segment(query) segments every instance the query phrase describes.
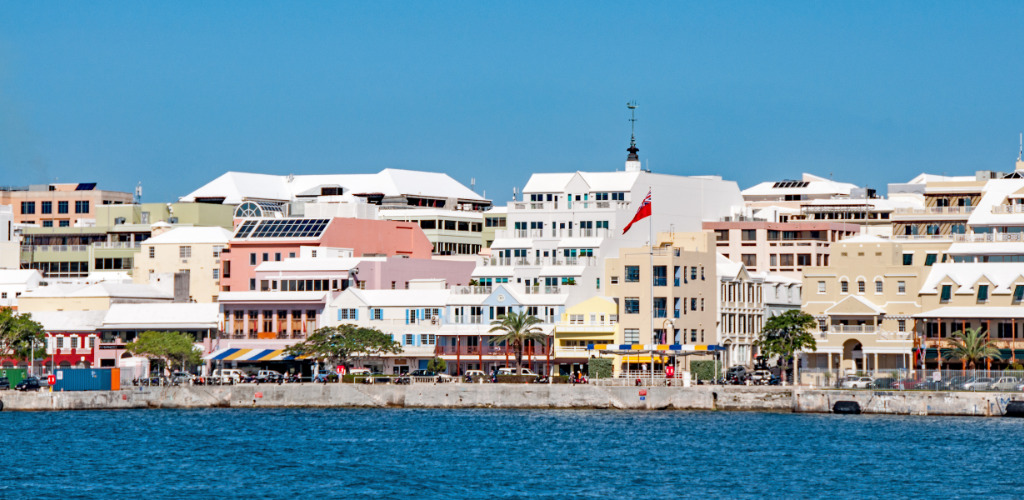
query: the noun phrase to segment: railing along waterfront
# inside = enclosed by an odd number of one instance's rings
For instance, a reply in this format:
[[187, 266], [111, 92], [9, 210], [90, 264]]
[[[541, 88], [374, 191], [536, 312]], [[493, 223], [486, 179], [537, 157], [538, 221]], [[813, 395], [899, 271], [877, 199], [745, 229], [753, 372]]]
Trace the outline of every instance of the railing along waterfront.
[[839, 389], [893, 390], [898, 391], [921, 390], [934, 391], [1003, 392], [1018, 393], [1024, 391], [1024, 370], [999, 370], [995, 369], [951, 370], [901, 368], [860, 370], [845, 370], [818, 368], [803, 368], [798, 371], [800, 385]]

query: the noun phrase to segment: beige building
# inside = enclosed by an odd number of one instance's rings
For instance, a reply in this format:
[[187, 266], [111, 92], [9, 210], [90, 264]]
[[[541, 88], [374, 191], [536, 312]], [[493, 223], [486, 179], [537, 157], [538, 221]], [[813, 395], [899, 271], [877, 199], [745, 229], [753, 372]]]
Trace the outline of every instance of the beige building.
[[834, 245], [831, 266], [805, 269], [803, 285], [803, 311], [814, 316], [818, 323], [816, 331], [817, 351], [802, 354], [802, 368], [835, 373], [910, 368], [913, 362], [915, 315], [921, 312], [922, 304], [918, 293], [931, 265], [948, 259], [945, 252], [950, 242], [936, 241], [895, 241], [872, 236], [860, 236], [844, 240]]
[[[606, 294], [617, 302], [619, 325], [616, 344], [661, 346], [674, 344], [691, 345], [717, 344], [717, 293], [716, 254], [713, 232], [692, 233], [659, 233], [652, 257], [649, 247], [620, 249], [618, 257], [605, 259]], [[651, 356], [619, 356], [616, 362], [616, 370], [641, 370], [641, 365], [651, 363]], [[655, 371], [659, 371], [667, 358], [654, 357]]]
[[174, 298], [172, 293], [153, 286], [127, 283], [100, 282], [92, 284], [61, 284], [42, 286], [22, 294], [19, 298], [19, 312], [58, 311], [106, 311], [113, 304], [157, 303], [171, 303]]
[[135, 283], [152, 283], [156, 280], [179, 273], [186, 273], [188, 277], [188, 296], [190, 301], [205, 303], [216, 302], [220, 289], [221, 251], [226, 248], [233, 233], [221, 227], [180, 227], [169, 230], [159, 223], [154, 225], [154, 236], [143, 242], [134, 262], [133, 279]]

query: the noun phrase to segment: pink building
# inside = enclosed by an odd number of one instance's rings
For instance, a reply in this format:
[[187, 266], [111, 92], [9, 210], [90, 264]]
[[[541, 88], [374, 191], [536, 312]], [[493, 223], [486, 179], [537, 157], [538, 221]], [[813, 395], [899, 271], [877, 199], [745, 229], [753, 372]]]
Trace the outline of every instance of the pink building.
[[860, 234], [862, 226], [855, 224], [811, 221], [787, 222], [741, 221], [703, 222], [703, 229], [716, 232], [717, 251], [729, 259], [743, 263], [749, 272], [776, 272], [798, 279], [802, 278], [802, 268], [814, 266], [829, 266], [830, 244], [844, 238]]
[[384, 261], [378, 260], [364, 261], [358, 265], [354, 283], [361, 289], [407, 289], [410, 280], [425, 279], [444, 279], [449, 288], [468, 285], [472, 273], [475, 267], [475, 262], [470, 261], [417, 259], [396, 257], [391, 257]]
[[432, 245], [418, 225], [412, 223], [346, 218], [322, 219], [288, 219], [269, 218], [239, 220], [228, 246], [222, 253], [221, 290], [225, 292], [257, 291], [256, 267], [265, 262], [278, 262], [299, 256], [301, 246], [309, 246], [351, 249], [353, 257], [372, 256], [401, 256], [430, 259], [432, 252]]

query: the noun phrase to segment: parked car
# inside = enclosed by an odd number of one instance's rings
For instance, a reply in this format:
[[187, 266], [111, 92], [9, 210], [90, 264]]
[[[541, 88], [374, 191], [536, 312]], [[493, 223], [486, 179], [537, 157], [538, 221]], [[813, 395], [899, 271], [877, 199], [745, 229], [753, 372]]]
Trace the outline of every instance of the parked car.
[[8, 378], [6, 377], [0, 377], [0, 390], [6, 390], [10, 389], [10, 383]]
[[481, 370], [466, 370], [464, 374], [467, 377], [486, 377], [487, 375]]
[[872, 382], [872, 378], [865, 376], [848, 376], [843, 381], [840, 388], [849, 389], [865, 389], [869, 388]]
[[990, 377], [976, 377], [969, 380], [963, 384], [962, 389], [970, 391], [981, 391], [988, 390], [990, 385], [995, 382], [995, 379]]
[[1021, 380], [1016, 377], [1010, 377], [1001, 377], [989, 386], [989, 390], [1006, 391], [1014, 391], [1021, 384]]
[[170, 379], [170, 383], [173, 385], [188, 385], [191, 380], [194, 379], [192, 375], [186, 372], [179, 372], [181, 371], [173, 373]]
[[20, 391], [37, 391], [41, 389], [41, 385], [39, 379], [35, 377], [27, 377], [15, 386], [15, 390]]
[[242, 370], [234, 369], [216, 369], [213, 373], [213, 379], [222, 384], [231, 384], [240, 383], [248, 377]]
[[256, 376], [257, 382], [264, 383], [275, 383], [283, 379], [283, 375], [281, 373], [274, 370], [259, 370]]
[[730, 367], [725, 376], [726, 380], [731, 383], [740, 383], [744, 382], [749, 375], [749, 371], [745, 366], [741, 365], [736, 365], [731, 367]]
[[869, 388], [878, 389], [891, 389], [896, 388], [897, 382], [894, 378], [888, 377], [881, 377], [874, 380], [870, 383]]
[[365, 376], [372, 376], [372, 371], [367, 368], [353, 368], [347, 371], [347, 375]]
[[[508, 367], [504, 368], [499, 368], [497, 375], [516, 375], [518, 374], [515, 368]], [[539, 375], [527, 368], [522, 368], [522, 375], [538, 376]]]

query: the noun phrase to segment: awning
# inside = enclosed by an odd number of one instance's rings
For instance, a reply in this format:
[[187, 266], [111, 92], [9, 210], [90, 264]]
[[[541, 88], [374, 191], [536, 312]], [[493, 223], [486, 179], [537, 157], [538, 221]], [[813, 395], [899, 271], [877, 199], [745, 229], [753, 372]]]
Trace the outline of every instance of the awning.
[[588, 344], [587, 349], [592, 350], [617, 351], [643, 351], [664, 352], [668, 351], [683, 352], [723, 351], [727, 350], [723, 346], [704, 344], [622, 344], [618, 345], [612, 344]]
[[254, 349], [227, 348], [218, 350], [206, 355], [201, 358], [205, 360], [222, 361], [236, 361], [257, 362], [280, 361], [287, 361], [299, 359], [306, 359], [305, 355], [297, 357], [285, 354], [285, 350], [281, 349]]
[[914, 318], [959, 319], [1011, 319], [1024, 318], [1024, 308], [1020, 307], [993, 307], [947, 306], [912, 315]]

